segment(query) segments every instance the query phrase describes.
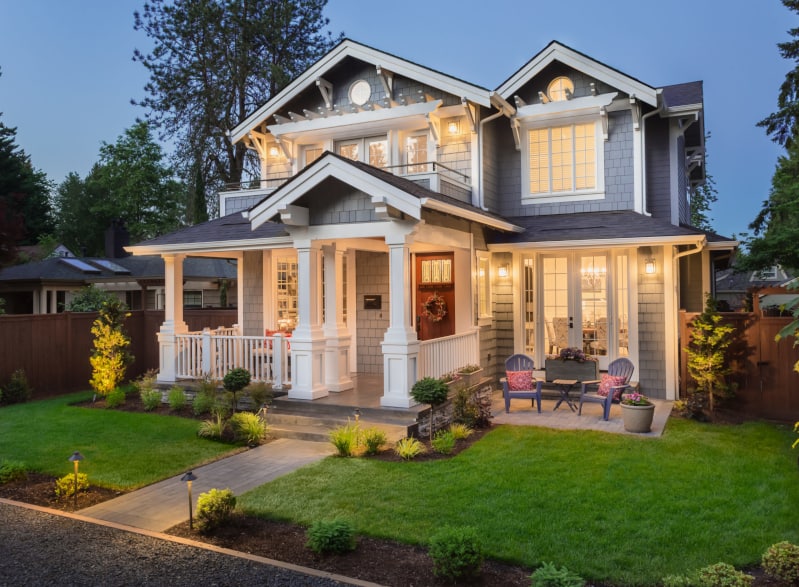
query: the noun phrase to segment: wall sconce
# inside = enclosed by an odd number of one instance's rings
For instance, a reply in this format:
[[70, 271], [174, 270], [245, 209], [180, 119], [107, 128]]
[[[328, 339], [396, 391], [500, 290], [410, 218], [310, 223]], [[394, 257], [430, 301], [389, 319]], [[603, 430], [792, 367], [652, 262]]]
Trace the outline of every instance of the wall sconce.
[[277, 146], [271, 146], [269, 149], [269, 156], [272, 158], [277, 158], [280, 152]]
[[645, 259], [645, 273], [648, 275], [652, 275], [656, 273], [656, 265], [654, 257], [649, 257]]
[[498, 268], [498, 276], [502, 278], [504, 278], [508, 277], [510, 271], [510, 267], [508, 263], [501, 265]]
[[451, 135], [455, 135], [460, 134], [459, 130], [459, 126], [458, 122], [453, 120], [448, 123], [447, 129], [449, 134]]

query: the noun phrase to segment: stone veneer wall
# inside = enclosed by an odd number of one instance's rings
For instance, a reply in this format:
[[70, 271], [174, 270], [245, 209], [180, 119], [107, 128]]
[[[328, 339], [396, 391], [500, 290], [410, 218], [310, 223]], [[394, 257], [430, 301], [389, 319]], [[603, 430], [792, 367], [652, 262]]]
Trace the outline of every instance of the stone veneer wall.
[[[388, 254], [362, 251], [356, 251], [356, 321], [358, 354], [357, 361], [357, 371], [361, 373], [383, 374], [383, 356], [381, 344], [390, 321], [389, 276]], [[363, 310], [364, 298], [367, 295], [382, 295], [381, 310]]]

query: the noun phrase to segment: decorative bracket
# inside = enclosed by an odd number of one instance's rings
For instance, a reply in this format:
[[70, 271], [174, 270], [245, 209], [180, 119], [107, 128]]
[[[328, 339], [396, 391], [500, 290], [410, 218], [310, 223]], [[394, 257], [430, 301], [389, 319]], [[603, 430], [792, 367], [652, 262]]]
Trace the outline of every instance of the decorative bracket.
[[510, 121], [511, 128], [514, 140], [515, 148], [517, 151], [521, 151], [521, 147], [520, 126], [521, 126], [520, 122], [517, 118], [513, 117]]
[[429, 113], [424, 116], [427, 118], [429, 129], [433, 136], [435, 142], [438, 147], [439, 145], [439, 138], [440, 134], [439, 129], [439, 121], [434, 119]]
[[284, 155], [289, 162], [293, 165], [294, 161], [292, 154], [293, 148], [293, 144], [289, 141], [285, 139], [281, 139], [279, 136], [275, 136], [275, 141], [281, 149]]
[[629, 99], [631, 107], [632, 118], [633, 122], [633, 127], [636, 131], [640, 130], [641, 116], [641, 110], [640, 103], [634, 94], [632, 94]]
[[602, 126], [603, 137], [604, 141], [609, 141], [608, 120], [608, 115], [607, 110], [605, 106], [601, 106], [599, 110], [600, 118]]
[[466, 117], [467, 119], [472, 133], [476, 133], [476, 125], [473, 111], [466, 98], [462, 96], [461, 101], [464, 108]]
[[332, 102], [333, 88], [332, 84], [323, 78], [321, 77], [316, 79], [316, 84], [319, 89], [328, 110], [332, 110], [333, 104]]
[[394, 76], [393, 72], [385, 69], [382, 66], [378, 65], [376, 67], [376, 72], [379, 78], [389, 100], [393, 100], [393, 86]]

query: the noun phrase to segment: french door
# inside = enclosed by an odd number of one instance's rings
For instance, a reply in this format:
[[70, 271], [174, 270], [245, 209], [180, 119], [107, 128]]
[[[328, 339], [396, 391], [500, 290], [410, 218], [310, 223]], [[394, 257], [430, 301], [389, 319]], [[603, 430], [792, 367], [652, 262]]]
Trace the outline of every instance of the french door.
[[563, 348], [577, 348], [598, 360], [602, 369], [606, 369], [610, 360], [628, 354], [628, 321], [630, 297], [629, 292], [628, 259], [626, 254], [612, 254], [606, 251], [582, 251], [545, 254], [539, 256], [536, 291], [538, 299], [538, 319], [536, 325], [538, 347], [543, 349], [542, 354], [557, 354]]

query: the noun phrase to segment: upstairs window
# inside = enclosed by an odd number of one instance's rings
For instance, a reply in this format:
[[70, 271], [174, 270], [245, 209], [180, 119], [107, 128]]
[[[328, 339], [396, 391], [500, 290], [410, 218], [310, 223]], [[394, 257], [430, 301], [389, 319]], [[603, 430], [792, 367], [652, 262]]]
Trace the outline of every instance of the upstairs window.
[[423, 173], [428, 171], [428, 148], [427, 133], [408, 135], [405, 140], [405, 158], [407, 166], [407, 173]]
[[596, 123], [591, 122], [552, 127], [531, 129], [527, 131], [528, 177], [528, 191], [531, 196], [590, 193], [598, 191], [598, 151], [596, 139]]
[[378, 168], [385, 168], [388, 164], [388, 143], [386, 137], [373, 137], [373, 138], [339, 141], [336, 146], [338, 154], [354, 161], [361, 161]]

